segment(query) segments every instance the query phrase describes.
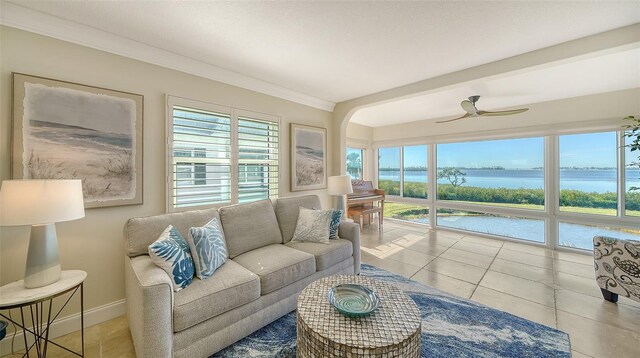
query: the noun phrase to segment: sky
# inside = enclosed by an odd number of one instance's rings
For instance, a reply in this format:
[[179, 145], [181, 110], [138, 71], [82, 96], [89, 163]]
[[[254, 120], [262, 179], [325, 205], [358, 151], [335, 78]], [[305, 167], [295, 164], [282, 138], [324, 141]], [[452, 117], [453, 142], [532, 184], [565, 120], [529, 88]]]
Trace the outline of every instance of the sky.
[[[544, 166], [544, 138], [532, 138], [441, 144], [437, 145], [437, 152], [438, 168], [447, 166], [473, 168], [482, 167], [501, 166], [507, 169], [528, 169]], [[560, 167], [615, 167], [617, 149], [616, 132], [595, 133], [560, 136]], [[426, 166], [427, 146], [404, 147], [405, 167], [420, 166]], [[380, 148], [380, 167], [399, 167], [400, 150], [396, 148]]]
[[40, 84], [25, 83], [24, 114], [26, 119], [44, 121], [75, 126], [106, 132], [131, 135], [134, 130], [136, 115], [136, 104], [132, 99], [115, 97], [103, 94], [98, 94], [61, 87], [51, 87]]

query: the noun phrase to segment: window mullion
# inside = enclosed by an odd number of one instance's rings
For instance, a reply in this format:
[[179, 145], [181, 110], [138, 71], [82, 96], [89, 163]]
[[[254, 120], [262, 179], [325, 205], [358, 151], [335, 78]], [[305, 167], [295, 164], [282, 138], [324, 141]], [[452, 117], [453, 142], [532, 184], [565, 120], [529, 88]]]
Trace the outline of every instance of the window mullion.
[[399, 182], [399, 188], [400, 192], [399, 195], [400, 197], [404, 197], [404, 146], [400, 146], [399, 155], [399, 177], [400, 175]]
[[545, 137], [544, 145], [545, 145], [544, 181], [545, 195], [545, 212], [546, 216], [545, 225], [545, 243], [548, 248], [553, 249], [559, 246], [558, 227], [558, 222], [556, 214], [559, 212], [559, 163], [558, 136], [554, 135]]
[[239, 156], [238, 133], [238, 115], [236, 110], [232, 108], [231, 113], [231, 150], [230, 154], [231, 166], [231, 203], [236, 204], [239, 202]]
[[617, 182], [618, 188], [618, 207], [617, 218], [623, 218], [626, 213], [626, 167], [625, 148], [624, 131], [618, 131], [617, 141], [618, 147], [617, 155], [618, 159], [617, 164], [617, 174], [618, 178]]
[[429, 222], [431, 227], [435, 229], [436, 223], [436, 213], [437, 209], [436, 205], [437, 195], [437, 187], [436, 176], [437, 172], [436, 151], [436, 144], [430, 144], [427, 146], [428, 154], [427, 152], [428, 164], [428, 193], [427, 197], [429, 205]]

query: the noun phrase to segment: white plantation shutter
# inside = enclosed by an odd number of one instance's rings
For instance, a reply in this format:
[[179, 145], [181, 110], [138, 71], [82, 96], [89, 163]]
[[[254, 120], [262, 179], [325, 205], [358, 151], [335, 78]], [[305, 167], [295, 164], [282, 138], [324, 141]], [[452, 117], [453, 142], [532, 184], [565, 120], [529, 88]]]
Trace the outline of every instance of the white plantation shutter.
[[279, 181], [279, 118], [273, 116], [175, 97], [168, 95], [167, 102], [168, 111], [167, 118], [168, 146], [167, 167], [169, 172], [167, 179], [167, 210], [171, 212], [199, 208], [277, 198]]
[[204, 206], [231, 202], [231, 114], [213, 112], [177, 106], [173, 106], [172, 123], [172, 165], [173, 171], [171, 207], [174, 209], [197, 206]]
[[240, 203], [270, 198], [271, 199], [277, 198], [278, 194], [279, 154], [279, 125], [277, 121], [259, 119], [239, 116], [238, 121], [238, 199]]

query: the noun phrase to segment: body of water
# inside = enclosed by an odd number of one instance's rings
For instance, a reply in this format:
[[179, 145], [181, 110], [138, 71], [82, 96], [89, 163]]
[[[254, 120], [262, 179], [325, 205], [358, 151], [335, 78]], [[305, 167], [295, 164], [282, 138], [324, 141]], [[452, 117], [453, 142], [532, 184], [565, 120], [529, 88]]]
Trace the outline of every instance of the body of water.
[[[463, 169], [466, 181], [463, 185], [471, 187], [520, 189], [544, 189], [544, 170], [497, 170], [475, 169]], [[617, 187], [617, 170], [560, 170], [560, 189], [570, 189], [596, 193], [615, 192]], [[427, 182], [427, 171], [405, 171], [404, 176], [405, 182]], [[634, 186], [640, 186], [640, 170], [634, 169], [626, 169], [627, 187]], [[380, 170], [378, 179], [399, 181], [400, 176], [400, 170]], [[443, 185], [449, 183], [446, 179], [441, 179], [437, 182]]]

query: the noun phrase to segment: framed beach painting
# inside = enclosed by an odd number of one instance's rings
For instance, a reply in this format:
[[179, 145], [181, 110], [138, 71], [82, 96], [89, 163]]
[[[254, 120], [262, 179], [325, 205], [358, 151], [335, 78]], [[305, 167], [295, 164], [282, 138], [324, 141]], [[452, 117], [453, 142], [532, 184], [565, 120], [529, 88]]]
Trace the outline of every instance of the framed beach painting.
[[326, 128], [322, 128], [290, 123], [291, 145], [291, 191], [299, 191], [326, 188], [327, 166]]
[[13, 73], [13, 126], [12, 149], [12, 177], [18, 179], [82, 179], [85, 208], [138, 204], [143, 203], [142, 171], [143, 96], [135, 94], [16, 73]]

